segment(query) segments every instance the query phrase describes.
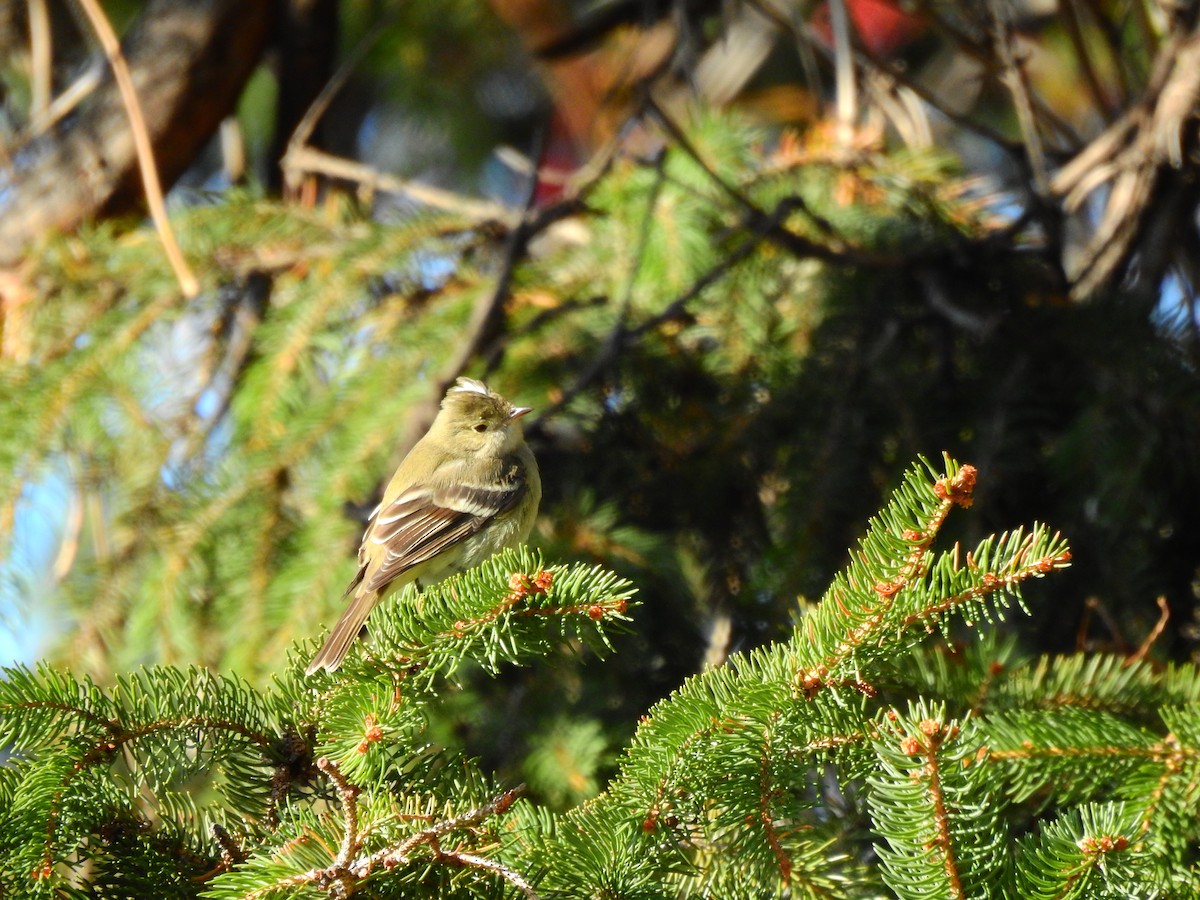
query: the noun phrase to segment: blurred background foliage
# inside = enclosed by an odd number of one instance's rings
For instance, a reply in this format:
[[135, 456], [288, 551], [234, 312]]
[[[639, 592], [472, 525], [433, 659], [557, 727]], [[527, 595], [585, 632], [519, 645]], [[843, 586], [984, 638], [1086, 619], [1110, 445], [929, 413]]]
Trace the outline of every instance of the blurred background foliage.
[[[138, 206], [103, 196], [63, 233], [17, 222], [0, 277], [0, 597], [15, 656], [45, 656], [103, 680], [147, 662], [198, 663], [266, 683], [297, 639], [316, 637], [336, 613], [367, 512], [453, 377], [469, 373], [536, 411], [529, 432], [547, 489], [534, 541], [549, 560], [596, 560], [635, 581], [646, 604], [605, 663], [567, 647], [554, 667], [464, 680], [433, 732], [564, 808], [595, 792], [641, 712], [703, 666], [786, 633], [916, 455], [948, 451], [982, 470], [970, 541], [1023, 522], [1048, 521], [1069, 536], [1076, 560], [1020, 634], [1030, 650], [1135, 649], [1160, 624], [1159, 596], [1170, 614], [1154, 649], [1161, 658], [1195, 657], [1200, 538], [1200, 397], [1196, 294], [1200, 42], [1196, 4], [1070, 0], [1035, 2], [649, 2], [298, 0], [271, 5], [271, 25], [219, 131], [199, 143], [169, 196], [175, 229], [203, 290], [186, 299]], [[0, 4], [0, 217], [24, 215], [18, 203], [49, 142], [68, 143], [110, 84], [92, 31], [72, 3]], [[180, 14], [183, 2], [104, 3], [134, 65], [139, 24]], [[76, 105], [54, 106], [87, 78]], [[221, 0], [190, 8], [227, 16]]]

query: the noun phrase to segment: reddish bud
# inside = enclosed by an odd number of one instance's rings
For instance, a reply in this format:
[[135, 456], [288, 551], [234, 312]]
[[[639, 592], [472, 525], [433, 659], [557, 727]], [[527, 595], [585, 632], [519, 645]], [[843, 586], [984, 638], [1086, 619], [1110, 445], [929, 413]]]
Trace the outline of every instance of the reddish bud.
[[545, 594], [552, 586], [554, 577], [552, 572], [547, 570], [540, 570], [533, 580], [533, 587], [536, 593]]
[[920, 755], [924, 749], [922, 744], [916, 737], [910, 736], [906, 736], [901, 740], [900, 745], [901, 752], [908, 756], [913, 756]]
[[927, 736], [932, 737], [940, 733], [942, 729], [942, 724], [935, 720], [927, 719], [920, 722], [918, 728]]
[[600, 605], [591, 605], [587, 611], [587, 615], [593, 620], [598, 621], [603, 618], [605, 611]]
[[823, 679], [819, 676], [811, 672], [803, 671], [800, 673], [799, 684], [800, 692], [807, 700], [812, 700], [824, 685]]
[[964, 508], [971, 507], [973, 500], [972, 494], [977, 480], [977, 469], [970, 465], [964, 465], [954, 477], [947, 479], [941, 479], [934, 484], [933, 489], [936, 495], [941, 499], [950, 501]]
[[378, 717], [373, 713], [369, 713], [364, 718], [364, 736], [362, 741], [357, 748], [359, 753], [365, 753], [371, 744], [380, 741], [383, 736], [383, 730], [378, 721]]
[[859, 692], [868, 697], [876, 697], [879, 691], [870, 683], [862, 681], [857, 681], [852, 684]]

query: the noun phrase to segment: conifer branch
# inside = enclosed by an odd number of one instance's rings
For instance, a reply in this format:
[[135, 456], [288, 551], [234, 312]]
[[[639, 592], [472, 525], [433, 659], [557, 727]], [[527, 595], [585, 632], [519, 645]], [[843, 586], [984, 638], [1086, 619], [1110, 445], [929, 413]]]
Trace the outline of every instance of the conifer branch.
[[539, 896], [528, 880], [518, 872], [498, 861], [459, 850], [447, 851], [435, 845], [434, 859], [439, 862], [445, 862], [482, 870], [498, 876], [519, 890], [529, 900], [539, 900]]
[[[857, 670], [856, 659], [861, 649], [878, 646], [894, 627], [891, 614], [900, 593], [922, 581], [929, 569], [929, 548], [953, 506], [970, 507], [978, 471], [971, 465], [956, 466], [946, 457], [947, 473], [928, 485], [918, 473], [910, 472], [907, 487], [909, 493], [926, 501], [926, 509], [906, 511], [919, 517], [901, 529], [898, 509], [889, 510], [890, 515], [873, 523], [872, 531], [861, 542], [857, 557], [862, 571], [852, 568], [843, 581], [835, 581], [818, 612], [806, 618], [805, 625], [810, 647], [827, 647], [820, 663], [797, 671], [798, 682], [807, 689], [839, 683], [840, 679], [830, 676], [841, 669]], [[869, 588], [875, 595], [867, 599], [849, 600], [851, 591], [866, 599], [866, 586], [855, 580], [875, 572], [877, 551], [872, 540], [889, 534], [892, 544], [906, 547], [904, 558], [892, 577], [873, 580]], [[817, 635], [818, 627], [835, 638], [832, 648]], [[928, 505], [928, 493], [937, 498], [937, 504]], [[899, 502], [893, 499], [893, 507], [899, 507]]]
[[[996, 592], [1011, 591], [1023, 582], [1069, 565], [1071, 560], [1070, 550], [1064, 549], [1050, 553], [1024, 564], [1022, 568], [1001, 575], [990, 571], [983, 575], [982, 583], [905, 616], [902, 621], [904, 626], [923, 625], [929, 628], [947, 612], [972, 604]], [[1028, 550], [1036, 546], [1037, 534], [1028, 534], [1024, 539], [1014, 558], [1014, 562], [1022, 561]], [[1061, 545], [1061, 536], [1055, 535], [1051, 540], [1051, 545]], [[968, 557], [968, 566], [973, 565]]]
[[273, 742], [270, 737], [235, 721], [207, 716], [187, 716], [145, 723], [135, 728], [126, 728], [118, 722], [105, 723], [110, 735], [95, 742], [90, 749], [75, 761], [54, 792], [48, 808], [45, 828], [44, 863], [47, 868], [53, 864], [56, 835], [62, 815], [62, 805], [68, 790], [78, 777], [89, 773], [93, 767], [109, 763], [130, 746], [140, 740], [163, 733], [183, 730], [224, 731], [237, 735], [256, 745], [265, 752], [271, 749]]
[[902, 741], [902, 751], [914, 756], [924, 756], [926, 763], [927, 786], [934, 810], [933, 820], [938, 838], [933, 844], [942, 856], [951, 897], [958, 900], [964, 896], [962, 883], [958, 873], [953, 841], [951, 837], [946, 799], [942, 789], [939, 751], [941, 744], [946, 737], [953, 739], [957, 734], [957, 729], [944, 733], [942, 723], [932, 719], [922, 720], [920, 726], [925, 739], [915, 736], [909, 736]]
[[344, 823], [343, 838], [333, 865], [344, 869], [358, 852], [361, 846], [358, 830], [358, 814], [357, 797], [361, 790], [358, 786], [351, 784], [342, 774], [335, 763], [327, 757], [322, 757], [316, 761], [317, 767], [326, 775], [336, 788], [342, 807]]
[[792, 861], [780, 842], [774, 823], [774, 817], [772, 813], [772, 797], [775, 790], [772, 777], [772, 767], [774, 760], [772, 741], [773, 728], [779, 717], [778, 710], [772, 714], [763, 730], [763, 747], [760, 757], [759, 800], [758, 818], [764, 832], [764, 836], [779, 867], [780, 881], [785, 885], [790, 884], [792, 872]]
[[433, 862], [479, 869], [499, 876], [533, 899], [537, 896], [526, 879], [508, 866], [460, 850], [446, 851], [439, 846], [441, 837], [456, 831], [476, 828], [489, 818], [505, 814], [525, 789], [522, 785], [499, 794], [487, 803], [456, 816], [441, 820], [389, 846], [365, 855], [358, 855], [362, 845], [362, 836], [359, 831], [357, 798], [362, 788], [350, 783], [331, 760], [324, 758], [317, 764], [336, 786], [343, 810], [344, 822], [343, 838], [332, 864], [287, 877], [248, 894], [248, 898], [264, 896], [284, 887], [298, 887], [309, 885], [328, 892], [340, 900], [354, 893], [361, 882], [379, 870], [389, 871], [411, 863], [420, 847], [428, 847]]
[[211, 822], [210, 827], [210, 833], [220, 849], [222, 858], [222, 866], [210, 873], [209, 877], [222, 870], [228, 870], [245, 859], [246, 855], [226, 828], [218, 822]]

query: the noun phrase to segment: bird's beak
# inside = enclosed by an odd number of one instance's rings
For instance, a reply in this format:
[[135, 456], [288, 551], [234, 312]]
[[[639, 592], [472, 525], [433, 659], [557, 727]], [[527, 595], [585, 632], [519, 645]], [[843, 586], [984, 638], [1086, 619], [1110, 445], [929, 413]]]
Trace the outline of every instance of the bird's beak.
[[532, 411], [532, 407], [513, 407], [508, 416], [508, 420], [514, 420], [522, 417]]

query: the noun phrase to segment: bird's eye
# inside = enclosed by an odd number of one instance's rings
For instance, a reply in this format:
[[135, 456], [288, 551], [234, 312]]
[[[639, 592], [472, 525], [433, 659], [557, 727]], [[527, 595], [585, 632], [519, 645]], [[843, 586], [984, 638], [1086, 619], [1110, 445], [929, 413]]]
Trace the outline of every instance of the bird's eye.
[[475, 431], [480, 433], [487, 432], [488, 428], [487, 424], [482, 422], [474, 426]]

